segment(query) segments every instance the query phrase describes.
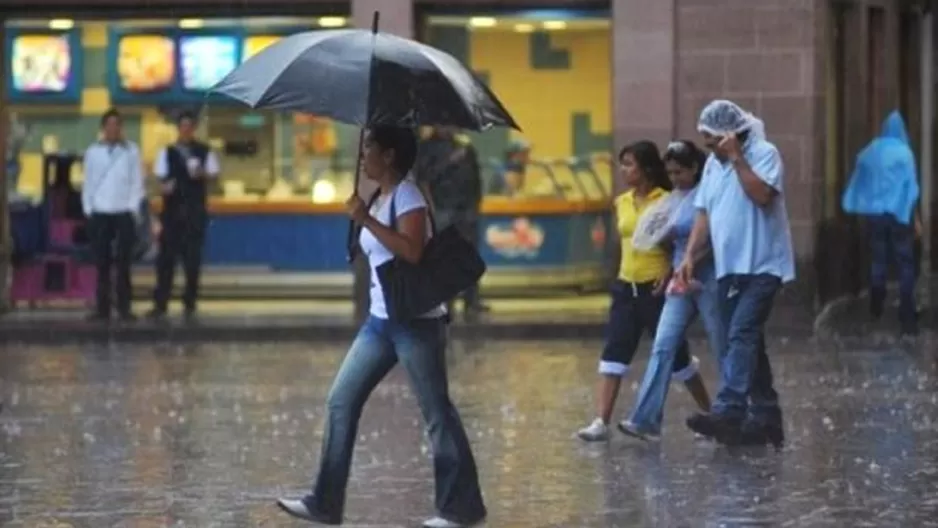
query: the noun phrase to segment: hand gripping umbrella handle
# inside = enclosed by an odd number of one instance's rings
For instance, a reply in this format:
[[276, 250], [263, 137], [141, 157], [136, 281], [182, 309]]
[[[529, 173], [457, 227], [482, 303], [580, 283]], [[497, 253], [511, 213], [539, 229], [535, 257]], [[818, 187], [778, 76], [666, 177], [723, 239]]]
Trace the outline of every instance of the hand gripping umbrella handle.
[[[347, 260], [350, 264], [354, 259], [356, 255], [358, 233], [360, 231], [350, 219], [347, 237]], [[357, 194], [360, 181], [361, 163], [365, 133], [365, 126], [363, 126], [360, 132], [356, 162], [356, 166], [353, 178], [353, 193]], [[373, 12], [372, 33], [376, 36], [378, 32], [380, 16], [380, 11]], [[373, 65], [374, 61], [374, 45], [372, 51], [372, 61], [370, 74], [373, 74], [374, 69]], [[371, 87], [369, 87], [368, 101], [370, 107], [371, 94]], [[366, 110], [366, 117], [370, 115], [370, 108]], [[369, 83], [371, 83], [371, 75], [369, 75]]]

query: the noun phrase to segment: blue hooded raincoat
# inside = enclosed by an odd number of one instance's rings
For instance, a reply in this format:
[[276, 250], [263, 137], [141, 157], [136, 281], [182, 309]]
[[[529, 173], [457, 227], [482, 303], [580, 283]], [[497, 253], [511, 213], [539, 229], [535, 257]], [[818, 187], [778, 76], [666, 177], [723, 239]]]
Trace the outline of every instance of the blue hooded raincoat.
[[906, 225], [911, 223], [914, 209], [919, 198], [919, 188], [915, 161], [903, 118], [898, 111], [894, 111], [884, 120], [880, 135], [869, 143], [857, 156], [856, 165], [848, 185], [842, 197], [842, 208], [847, 213], [861, 215], [878, 215], [889, 214], [899, 222]]

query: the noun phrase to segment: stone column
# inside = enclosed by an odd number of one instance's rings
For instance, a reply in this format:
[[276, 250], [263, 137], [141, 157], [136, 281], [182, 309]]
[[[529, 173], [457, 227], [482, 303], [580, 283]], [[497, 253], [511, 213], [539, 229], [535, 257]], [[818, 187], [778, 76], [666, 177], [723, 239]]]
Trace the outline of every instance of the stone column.
[[[391, 33], [408, 38], [412, 37], [414, 24], [413, 15], [413, 0], [352, 0], [351, 5], [353, 26], [370, 30], [375, 10], [380, 13], [379, 28], [381, 32]], [[363, 256], [359, 255], [353, 263], [354, 280], [353, 285], [354, 316], [357, 321], [361, 321], [368, 315], [369, 308], [370, 271], [367, 261]], [[359, 196], [368, 197], [374, 192], [375, 188], [363, 179], [358, 188]]]
[[[7, 191], [6, 159], [7, 131], [9, 124], [9, 117], [7, 109], [6, 78], [6, 67], [0, 67], [0, 314], [9, 309], [9, 284], [12, 277], [11, 261], [12, 247], [9, 208], [9, 199]], [[5, 45], [5, 23], [0, 15], [0, 58], [8, 60]]]
[[[613, 65], [613, 134], [616, 150], [626, 143], [642, 139], [648, 139], [665, 146], [673, 137], [675, 130], [675, 60], [676, 55], [675, 26], [675, 0], [612, 0]], [[614, 188], [619, 192], [621, 183], [614, 181]]]
[[[653, 140], [661, 147], [673, 138], [675, 130], [676, 100], [675, 75], [676, 53], [675, 27], [676, 23], [676, 0], [611, 0], [612, 14], [612, 63], [613, 157], [624, 144], [643, 139]], [[614, 247], [609, 271], [612, 277], [618, 272], [619, 237], [614, 237]], [[613, 196], [625, 190], [616, 170], [617, 164], [614, 159], [612, 183]]]

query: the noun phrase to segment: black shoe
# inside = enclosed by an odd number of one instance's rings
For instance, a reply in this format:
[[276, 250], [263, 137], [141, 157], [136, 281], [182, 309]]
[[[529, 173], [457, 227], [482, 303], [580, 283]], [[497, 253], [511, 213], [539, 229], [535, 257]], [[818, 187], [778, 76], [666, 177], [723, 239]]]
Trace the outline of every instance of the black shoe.
[[308, 501], [305, 499], [291, 499], [279, 498], [276, 504], [280, 509], [292, 517], [325, 525], [342, 525], [341, 517], [329, 516], [314, 511], [307, 506]]
[[473, 312], [477, 314], [487, 313], [491, 311], [491, 307], [489, 305], [479, 302], [481, 303], [477, 303], [465, 306], [464, 311], [468, 313], [469, 312]]
[[917, 321], [905, 321], [900, 323], [901, 330], [900, 330], [902, 338], [915, 338], [918, 334], [919, 331]]
[[197, 322], [197, 311], [193, 308], [186, 308], [183, 313], [183, 319], [185, 323], [190, 324]]
[[687, 419], [686, 424], [694, 432], [707, 438], [712, 438], [721, 443], [727, 444], [733, 442], [739, 436], [742, 423], [742, 419], [707, 413], [698, 413]]
[[728, 438], [727, 445], [742, 446], [762, 446], [770, 444], [777, 449], [782, 449], [785, 440], [783, 427], [780, 422], [767, 424], [753, 420], [746, 420], [740, 428], [737, 436]]
[[94, 323], [104, 323], [110, 321], [110, 312], [105, 312], [96, 311], [87, 315], [85, 319], [86, 321]]
[[476, 311], [472, 310], [467, 310], [463, 312], [463, 321], [470, 324], [478, 323], [481, 318], [481, 312]]
[[490, 306], [480, 303], [476, 303], [478, 304], [466, 305], [463, 310], [463, 317], [465, 322], [470, 323], [477, 323], [482, 317], [482, 316], [490, 311]]
[[162, 309], [155, 308], [147, 312], [145, 316], [148, 319], [155, 322], [164, 322], [166, 318], [166, 310]]
[[871, 317], [875, 320], [879, 320], [884, 313], [886, 292], [885, 288], [871, 287], [869, 295], [870, 301], [870, 311]]

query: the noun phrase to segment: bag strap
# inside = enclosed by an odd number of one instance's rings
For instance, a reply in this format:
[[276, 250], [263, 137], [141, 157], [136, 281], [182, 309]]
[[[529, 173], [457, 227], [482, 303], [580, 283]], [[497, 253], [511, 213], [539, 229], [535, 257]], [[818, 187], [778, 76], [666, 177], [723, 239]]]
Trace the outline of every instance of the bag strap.
[[[423, 197], [426, 204], [427, 213], [428, 215], [432, 234], [435, 235], [437, 234], [435, 218], [433, 211], [432, 203], [428, 198], [420, 186], [416, 185], [417, 189]], [[394, 190], [391, 195], [389, 227], [396, 231], [397, 229], [396, 198], [398, 186]]]
[[103, 173], [100, 179], [96, 184], [95, 188], [89, 192], [89, 195], [93, 201], [101, 190], [107, 181], [108, 183], [111, 170], [119, 159], [122, 159], [125, 154], [124, 152], [119, 152], [117, 157], [114, 156], [114, 152], [110, 150], [107, 164], [105, 165]]

